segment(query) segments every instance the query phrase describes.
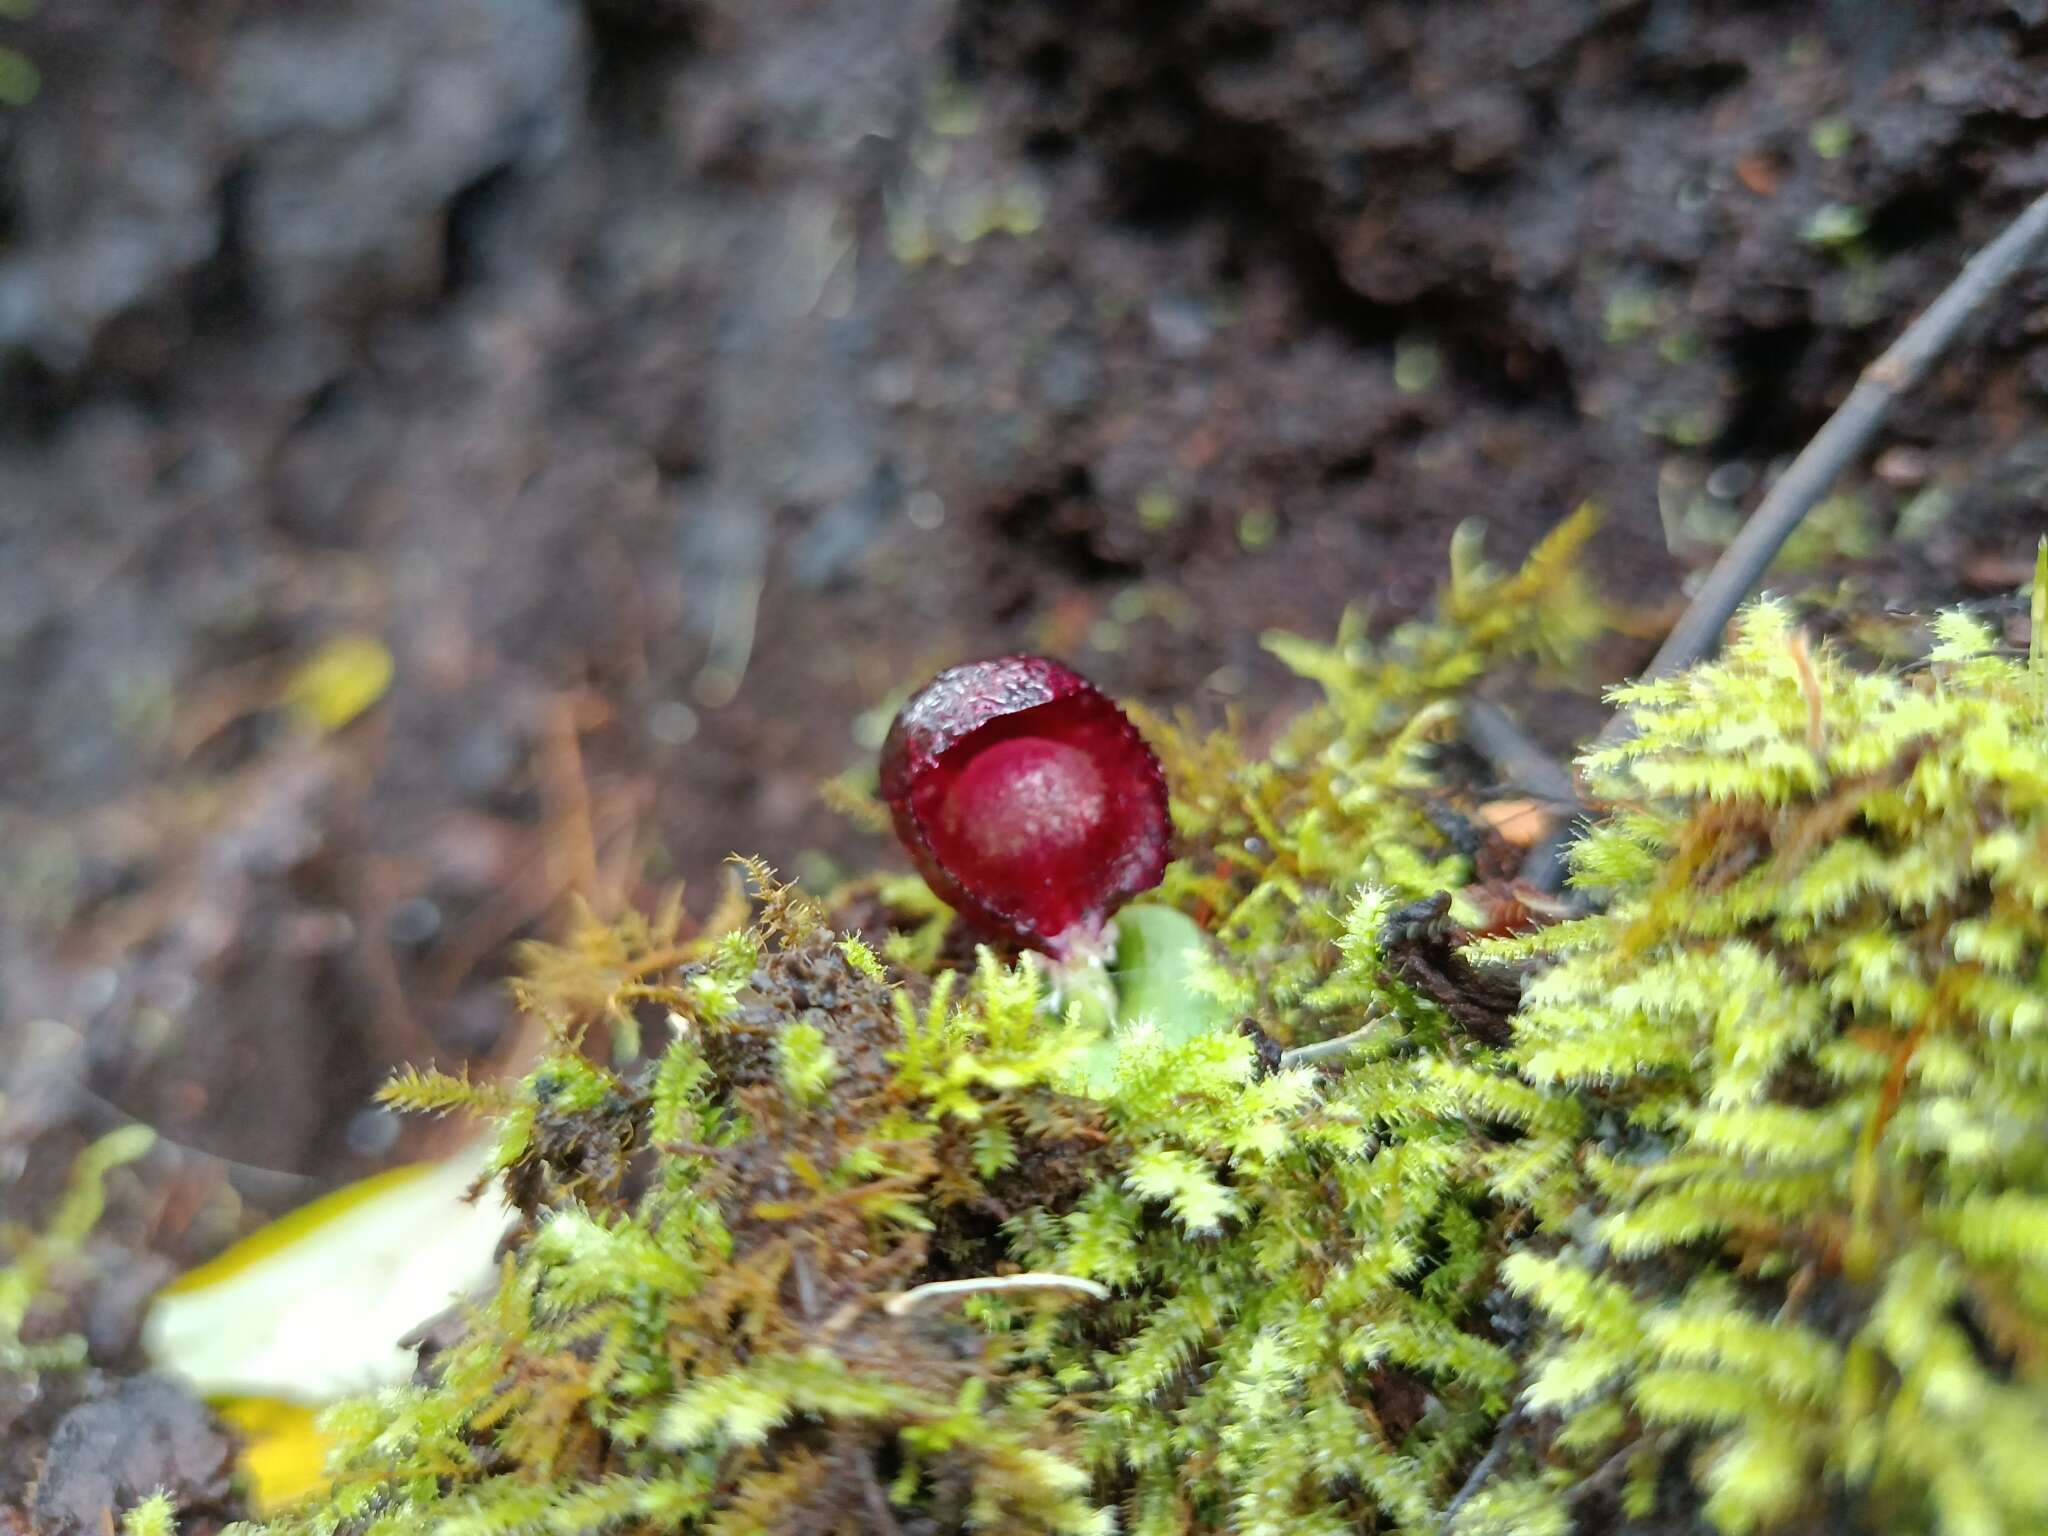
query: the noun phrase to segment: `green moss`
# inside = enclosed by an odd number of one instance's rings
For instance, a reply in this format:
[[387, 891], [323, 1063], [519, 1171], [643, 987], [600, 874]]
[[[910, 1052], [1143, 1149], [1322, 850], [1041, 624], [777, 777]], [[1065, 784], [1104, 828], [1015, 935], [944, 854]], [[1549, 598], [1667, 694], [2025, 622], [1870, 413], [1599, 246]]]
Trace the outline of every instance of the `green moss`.
[[66, 1190], [46, 1222], [38, 1229], [5, 1222], [0, 1228], [0, 1350], [0, 1374], [32, 1377], [44, 1370], [76, 1370], [86, 1362], [86, 1339], [75, 1333], [50, 1334], [29, 1325], [39, 1312], [62, 1313], [63, 1303], [54, 1290], [58, 1281], [82, 1259], [84, 1246], [105, 1211], [105, 1179], [112, 1170], [144, 1156], [155, 1143], [155, 1135], [146, 1127], [135, 1125], [109, 1133], [85, 1148], [73, 1162]]
[[[1272, 649], [1327, 693], [1259, 760], [1232, 737], [1147, 720], [1168, 766], [1185, 856], [1132, 930], [1113, 1028], [1092, 988], [983, 953], [967, 972], [940, 966], [944, 914], [907, 886], [886, 895], [910, 925], [871, 950], [756, 866], [759, 914], [678, 943], [673, 913], [533, 953], [522, 1000], [548, 1027], [549, 1053], [515, 1090], [409, 1074], [389, 1097], [422, 1111], [471, 1106], [499, 1122], [499, 1173], [526, 1217], [521, 1242], [425, 1384], [339, 1407], [333, 1492], [271, 1528], [285, 1533], [995, 1530], [1134, 1533], [1569, 1532], [1594, 1505], [1642, 1513], [1679, 1496], [1721, 1531], [1808, 1529], [1827, 1503], [1876, 1529], [1954, 1533], [2042, 1528], [2048, 1380], [2048, 667], [1999, 655], [1971, 622], [1944, 618], [1931, 664], [1899, 675], [1858, 675], [1761, 606], [1723, 663], [1623, 695], [1639, 734], [1587, 763], [1613, 810], [1576, 854], [1595, 914], [1467, 954], [1532, 976], [1511, 1041], [1489, 1044], [1390, 975], [1389, 920], [1411, 899], [1471, 882], [1472, 868], [1430, 817], [1429, 747], [1474, 679], [1509, 660], [1572, 669], [1600, 616], [1574, 563], [1590, 514], [1504, 575], [1461, 539], [1438, 613], [1372, 640], [1354, 619], [1331, 648], [1273, 636]], [[1238, 1018], [1281, 1047], [1346, 1041], [1322, 1066], [1273, 1066]]]
[[169, 1494], [159, 1489], [127, 1511], [122, 1517], [121, 1536], [177, 1536], [176, 1511]]
[[1554, 1326], [1533, 1364], [1527, 1402], [1563, 1423], [1544, 1476], [1563, 1482], [1629, 1442], [1654, 1450], [1638, 1472], [1646, 1487], [1663, 1455], [1683, 1453], [1717, 1530], [1804, 1529], [1833, 1489], [1879, 1530], [2020, 1531], [2048, 1525], [2048, 1097], [2048, 669], [1998, 657], [1990, 635], [1965, 617], [1943, 617], [1929, 667], [1903, 675], [1860, 675], [1806, 644], [1782, 606], [1752, 608], [1725, 662], [1622, 694], [1639, 734], [1587, 760], [1598, 791], [1631, 809], [1608, 820], [1577, 851], [1579, 879], [1611, 892], [1602, 915], [1495, 951], [1559, 956], [1526, 995], [1513, 1055], [1522, 1080], [1571, 1117], [1504, 1148], [1512, 1169], [1547, 1158], [1549, 1177], [1502, 1191], [1540, 1216], [1545, 1234], [1510, 1257], [1506, 1277]]

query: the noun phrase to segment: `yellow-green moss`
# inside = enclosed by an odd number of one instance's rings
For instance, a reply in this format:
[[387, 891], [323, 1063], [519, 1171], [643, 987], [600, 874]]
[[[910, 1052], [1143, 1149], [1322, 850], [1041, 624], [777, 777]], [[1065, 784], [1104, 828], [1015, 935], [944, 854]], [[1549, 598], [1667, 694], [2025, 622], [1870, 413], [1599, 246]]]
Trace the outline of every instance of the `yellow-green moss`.
[[[2048, 1530], [2048, 677], [2040, 659], [2001, 657], [1990, 634], [1968, 618], [1943, 617], [1928, 665], [1903, 674], [1858, 674], [1805, 641], [1782, 606], [1752, 608], [1723, 663], [1620, 693], [1638, 734], [1586, 761], [1597, 790], [1623, 807], [1578, 848], [1576, 878], [1610, 893], [1603, 914], [1493, 952], [1559, 957], [1526, 993], [1513, 1056], [1522, 1080], [1573, 1113], [1502, 1150], [1509, 1170], [1540, 1162], [1544, 1176], [1496, 1183], [1542, 1219], [1543, 1232], [1507, 1259], [1507, 1278], [1553, 1325], [1532, 1366], [1526, 1402], [1564, 1425], [1542, 1481], [1561, 1487], [1630, 1442], [1643, 1447], [1632, 1496], [1647, 1501], [1660, 1463], [1682, 1456], [1718, 1530], [1805, 1529], [1832, 1499], [1880, 1530], [1986, 1533]], [[1520, 1530], [1479, 1498], [1466, 1530]]]
[[156, 1142], [153, 1131], [135, 1124], [107, 1134], [86, 1147], [74, 1161], [63, 1197], [40, 1229], [0, 1222], [0, 1337], [0, 1373], [31, 1377], [43, 1370], [77, 1369], [86, 1362], [86, 1340], [74, 1332], [26, 1341], [22, 1330], [39, 1307], [55, 1300], [52, 1289], [62, 1272], [79, 1261], [85, 1243], [106, 1210], [106, 1174], [145, 1155]]
[[[1328, 694], [1260, 761], [1233, 738], [1146, 722], [1166, 758], [1186, 853], [1158, 895], [1214, 936], [1177, 988], [1128, 984], [1110, 1039], [1032, 963], [930, 975], [938, 929], [871, 950], [756, 868], [765, 906], [750, 926], [679, 944], [672, 914], [535, 954], [523, 1000], [548, 1025], [550, 1051], [515, 1091], [409, 1075], [391, 1097], [421, 1110], [471, 1106], [499, 1122], [499, 1171], [529, 1222], [500, 1282], [419, 1386], [341, 1407], [334, 1493], [272, 1528], [297, 1533], [989, 1530], [1323, 1536], [1359, 1531], [1563, 1534], [1594, 1507], [1686, 1498], [1719, 1530], [1806, 1530], [1823, 1511], [1874, 1529], [1958, 1535], [2048, 1528], [2048, 1126], [2048, 672], [1953, 618], [1927, 667], [1865, 676], [1804, 643], [1781, 608], [1753, 609], [1725, 662], [1623, 696], [1639, 734], [1588, 763], [1615, 810], [1578, 849], [1576, 873], [1597, 914], [1477, 954], [1534, 974], [1511, 1044], [1487, 1046], [1383, 972], [1388, 914], [1472, 873], [1430, 817], [1426, 748], [1464, 685], [1503, 660], [1569, 661], [1596, 610], [1571, 571], [1580, 520], [1509, 577], [1461, 556], [1440, 613], [1370, 644], [1355, 624], [1329, 649], [1278, 638], [1273, 647]], [[1286, 1046], [1349, 1036], [1333, 1063], [1272, 1069], [1245, 1033], [1163, 1016], [1177, 992]], [[1025, 1270], [1028, 1290], [957, 1284]], [[640, 1019], [669, 1031], [641, 1053]]]

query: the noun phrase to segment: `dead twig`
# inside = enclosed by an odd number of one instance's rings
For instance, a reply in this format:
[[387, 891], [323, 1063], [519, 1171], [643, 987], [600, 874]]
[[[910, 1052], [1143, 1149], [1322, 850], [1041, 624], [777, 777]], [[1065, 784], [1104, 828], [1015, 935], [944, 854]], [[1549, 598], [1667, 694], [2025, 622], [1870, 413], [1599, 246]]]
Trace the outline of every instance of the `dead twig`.
[[1518, 1405], [1507, 1413], [1498, 1423], [1495, 1436], [1489, 1448], [1442, 1511], [1440, 1522], [1443, 1529], [1448, 1530], [1457, 1512], [1478, 1493], [1504, 1459], [1525, 1416], [1525, 1410]]
[[[2048, 236], [2048, 193], [2044, 193], [1969, 261], [1954, 281], [1860, 377], [1852, 392], [1774, 484], [1714, 568], [1641, 676], [1647, 681], [1687, 668], [1711, 653], [1729, 619], [1758, 582], [1791, 533], [1851, 460], [1866, 448], [1899, 397], [1917, 384], [1973, 315], [2007, 282]], [[1608, 745], [1628, 734], [1627, 715], [1617, 713], [1599, 739]]]
[[582, 732], [602, 722], [602, 714], [593, 714], [589, 697], [568, 693], [550, 701], [541, 762], [545, 799], [553, 812], [555, 845], [552, 852], [560, 864], [559, 882], [568, 893], [579, 895], [602, 911], [603, 907], [597, 840], [593, 825], [592, 799], [581, 748]]
[[791, 1245], [791, 1264], [801, 1314], [807, 1322], [814, 1322], [818, 1315], [819, 1299], [815, 1274], [809, 1256], [800, 1246]]
[[1826, 736], [1823, 693], [1813, 663], [1810, 645], [1803, 630], [1795, 630], [1788, 641], [1788, 649], [1796, 669], [1807, 710], [1807, 742], [1809, 749], [1825, 771]]
[[[1583, 804], [1571, 771], [1537, 744], [1503, 708], [1486, 700], [1471, 700], [1462, 705], [1462, 725], [1467, 741], [1487, 759], [1504, 781], [1534, 797], [1566, 819]], [[1564, 851], [1571, 835], [1568, 820], [1563, 820], [1558, 828], [1534, 840], [1517, 874], [1520, 882], [1553, 894], [1562, 888], [1566, 871]]]
[[891, 1296], [883, 1305], [884, 1313], [898, 1317], [906, 1315], [925, 1301], [956, 1296], [1009, 1291], [1045, 1290], [1073, 1292], [1094, 1300], [1107, 1300], [1111, 1293], [1099, 1283], [1083, 1278], [1044, 1272], [1023, 1273], [929, 1282]]
[[[1852, 460], [1866, 449], [1899, 397], [1918, 384], [1972, 316], [2024, 265], [2048, 237], [2048, 193], [2043, 193], [1966, 264], [1955, 279], [1862, 374], [1847, 398], [1777, 480], [1716, 564], [1640, 677], [1647, 682], [1682, 670], [1710, 656], [1737, 607], [1748, 597], [1799, 523]], [[1564, 873], [1563, 848], [1574, 834], [1567, 829], [1533, 849], [1521, 870], [1524, 881], [1550, 891], [1560, 888]], [[1600, 747], [1626, 740], [1632, 728], [1629, 713], [1619, 710], [1595, 740]]]
[[1567, 1496], [1569, 1503], [1576, 1506], [1590, 1501], [1605, 1494], [1629, 1469], [1646, 1448], [1645, 1441], [1636, 1441], [1624, 1446], [1593, 1472], [1576, 1483]]
[[1467, 740], [1490, 763], [1503, 782], [1562, 812], [1576, 809], [1580, 803], [1577, 786], [1569, 769], [1533, 740], [1505, 709], [1489, 701], [1476, 699], [1461, 704], [1462, 725]]
[[878, 1476], [871, 1456], [856, 1448], [852, 1454], [853, 1463], [858, 1467], [871, 1530], [878, 1536], [900, 1536], [901, 1527], [895, 1518], [887, 1493]]
[[1382, 1019], [1375, 1013], [1366, 1025], [1339, 1036], [1282, 1051], [1278, 1059], [1277, 1070], [1286, 1071], [1314, 1065], [1323, 1061], [1343, 1056], [1381, 1031]]

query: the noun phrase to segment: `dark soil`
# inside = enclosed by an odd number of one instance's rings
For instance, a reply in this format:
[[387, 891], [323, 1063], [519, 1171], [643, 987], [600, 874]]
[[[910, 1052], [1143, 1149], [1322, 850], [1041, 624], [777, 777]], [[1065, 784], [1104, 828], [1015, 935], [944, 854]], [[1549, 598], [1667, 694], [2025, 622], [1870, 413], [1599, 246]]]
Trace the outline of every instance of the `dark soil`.
[[[211, 1536], [228, 1516], [242, 1512], [229, 1498], [234, 1446], [199, 1402], [177, 1383], [147, 1375], [115, 1379], [92, 1372], [79, 1379], [59, 1380], [32, 1405], [5, 1404], [0, 1412], [7, 1415], [5, 1440], [19, 1461], [25, 1448], [46, 1442], [46, 1456], [17, 1473], [22, 1479], [0, 1495], [0, 1530], [9, 1530], [8, 1518], [23, 1519], [34, 1536], [105, 1536], [111, 1520], [160, 1489], [169, 1495], [181, 1518], [180, 1533]], [[10, 1495], [23, 1495], [25, 1508], [13, 1505]]]
[[[2048, 7], [2037, 0], [1830, 0], [1810, 7], [1712, 0], [751, 0], [361, 0], [343, 7], [65, 0], [6, 30], [44, 86], [0, 121], [0, 1129], [9, 1210], [35, 1208], [84, 1137], [137, 1115], [174, 1142], [117, 1185], [116, 1224], [137, 1250], [195, 1259], [306, 1192], [397, 1156], [402, 1132], [367, 1097], [396, 1060], [506, 1060], [508, 945], [553, 928], [571, 891], [618, 903], [686, 877], [702, 911], [736, 848], [818, 883], [898, 855], [817, 803], [819, 780], [869, 763], [896, 697], [945, 662], [1017, 647], [1056, 652], [1120, 695], [1267, 718], [1301, 696], [1257, 645], [1269, 626], [1326, 632], [1349, 602], [1391, 619], [1427, 602], [1455, 523], [1474, 517], [1505, 561], [1588, 496], [1610, 510], [1597, 560], [1648, 628], [1871, 357], [2048, 178]], [[1859, 577], [1872, 603], [1930, 603], [2010, 588], [2048, 517], [2048, 275], [2033, 273], [1983, 314], [1822, 519], [1808, 555]], [[375, 634], [397, 659], [389, 696], [340, 733], [309, 742], [275, 705], [284, 678], [329, 637]], [[1584, 703], [1537, 722], [1559, 744], [1598, 723]]]

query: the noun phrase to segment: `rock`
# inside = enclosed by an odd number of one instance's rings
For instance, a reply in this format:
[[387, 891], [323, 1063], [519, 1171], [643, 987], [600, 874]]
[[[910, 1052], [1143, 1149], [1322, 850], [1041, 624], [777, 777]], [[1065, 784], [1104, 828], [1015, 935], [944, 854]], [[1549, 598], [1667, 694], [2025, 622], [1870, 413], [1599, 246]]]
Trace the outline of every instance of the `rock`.
[[70, 1410], [53, 1432], [31, 1506], [31, 1519], [40, 1536], [100, 1536], [118, 1525], [119, 1516], [159, 1487], [167, 1490], [181, 1513], [225, 1514], [233, 1455], [232, 1443], [198, 1399], [168, 1379], [145, 1376], [121, 1381], [105, 1394]]

